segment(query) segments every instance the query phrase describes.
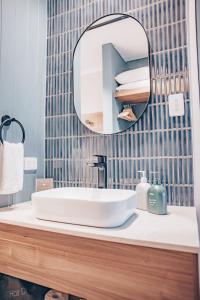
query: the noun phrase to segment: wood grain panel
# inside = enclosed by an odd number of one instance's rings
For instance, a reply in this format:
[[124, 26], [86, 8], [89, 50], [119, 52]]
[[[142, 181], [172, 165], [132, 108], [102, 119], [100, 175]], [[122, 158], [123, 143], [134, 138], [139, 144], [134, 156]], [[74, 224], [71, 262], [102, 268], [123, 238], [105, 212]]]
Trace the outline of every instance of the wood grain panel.
[[116, 91], [114, 97], [115, 95], [116, 100], [117, 100], [125, 104], [134, 104], [147, 103], [149, 99], [150, 93], [149, 89], [135, 89], [133, 90], [124, 90]]
[[5, 224], [0, 224], [0, 272], [20, 278], [68, 293], [77, 295], [92, 300], [161, 300], [194, 300], [198, 299], [197, 276], [197, 255], [194, 254], [121, 244], [71, 236]]

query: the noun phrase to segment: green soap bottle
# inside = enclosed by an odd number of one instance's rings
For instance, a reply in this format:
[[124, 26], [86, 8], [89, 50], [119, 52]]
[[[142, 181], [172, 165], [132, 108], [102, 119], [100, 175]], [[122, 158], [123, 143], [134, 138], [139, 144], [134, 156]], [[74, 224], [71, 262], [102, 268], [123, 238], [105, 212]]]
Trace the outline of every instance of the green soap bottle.
[[153, 183], [149, 190], [148, 191], [148, 197], [147, 206], [148, 212], [155, 214], [162, 215], [168, 214], [167, 213], [167, 197], [166, 188], [162, 185], [160, 181], [155, 175], [158, 172], [152, 172], [154, 175]]

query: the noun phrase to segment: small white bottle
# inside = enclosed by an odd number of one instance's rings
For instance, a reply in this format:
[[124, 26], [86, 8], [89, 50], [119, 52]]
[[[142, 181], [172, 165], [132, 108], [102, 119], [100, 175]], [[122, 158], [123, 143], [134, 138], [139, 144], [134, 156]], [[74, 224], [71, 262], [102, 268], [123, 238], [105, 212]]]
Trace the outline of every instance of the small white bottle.
[[148, 191], [151, 186], [147, 181], [146, 172], [144, 171], [137, 171], [142, 174], [142, 176], [140, 182], [136, 187], [137, 197], [137, 208], [143, 210], [147, 210], [148, 192]]

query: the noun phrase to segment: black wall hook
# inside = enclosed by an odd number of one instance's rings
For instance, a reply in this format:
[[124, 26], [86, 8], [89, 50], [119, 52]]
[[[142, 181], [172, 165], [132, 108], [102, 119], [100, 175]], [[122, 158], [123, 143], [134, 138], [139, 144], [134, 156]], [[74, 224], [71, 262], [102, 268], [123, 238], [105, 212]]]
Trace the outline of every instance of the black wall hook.
[[25, 139], [25, 131], [23, 126], [18, 120], [14, 118], [9, 118], [11, 117], [7, 115], [3, 115], [5, 116], [2, 116], [1, 121], [2, 122], [0, 126], [0, 141], [3, 145], [3, 139], [2, 134], [4, 125], [5, 126], [10, 126], [12, 122], [13, 122], [17, 123], [20, 127], [22, 131], [22, 143], [24, 143]]

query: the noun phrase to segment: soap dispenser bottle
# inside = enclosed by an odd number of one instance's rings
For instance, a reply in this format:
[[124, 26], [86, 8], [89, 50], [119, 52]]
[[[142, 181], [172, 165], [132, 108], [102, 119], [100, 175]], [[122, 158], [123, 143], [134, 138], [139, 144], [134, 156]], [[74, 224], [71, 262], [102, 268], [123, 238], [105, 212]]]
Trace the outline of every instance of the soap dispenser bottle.
[[151, 186], [147, 181], [146, 172], [144, 171], [139, 171], [137, 172], [142, 174], [141, 180], [140, 178], [140, 183], [136, 186], [137, 198], [137, 208], [143, 210], [147, 210], [147, 209], [148, 191]]
[[153, 183], [149, 190], [148, 191], [148, 202], [147, 200], [148, 212], [155, 214], [162, 215], [168, 214], [167, 213], [167, 196], [166, 189], [161, 183], [161, 182], [158, 175], [157, 177], [158, 172], [150, 172], [154, 174]]

